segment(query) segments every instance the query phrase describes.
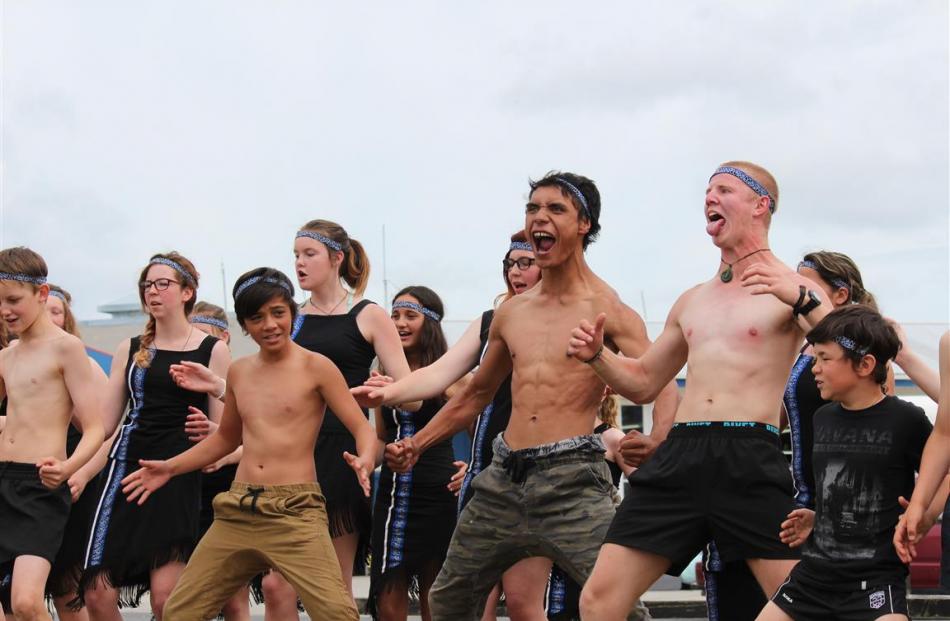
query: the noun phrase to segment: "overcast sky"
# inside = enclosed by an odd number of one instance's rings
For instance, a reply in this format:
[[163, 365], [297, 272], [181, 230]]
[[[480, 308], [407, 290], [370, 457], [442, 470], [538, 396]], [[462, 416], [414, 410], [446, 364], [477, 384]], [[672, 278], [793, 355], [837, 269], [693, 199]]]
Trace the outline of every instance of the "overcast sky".
[[718, 254], [704, 231], [703, 196], [708, 177], [720, 161], [745, 158], [766, 165], [777, 177], [782, 197], [772, 228], [772, 250], [792, 265], [808, 250], [833, 249], [854, 257], [885, 312], [903, 321], [948, 321], [948, 242], [948, 10], [946, 0], [803, 2], [497, 2], [459, 3], [169, 2], [44, 2], [2, 1], [2, 245], [29, 245], [47, 258], [51, 280], [72, 291], [79, 316], [96, 317], [95, 307], [134, 294], [138, 272], [153, 252], [177, 249], [195, 262], [202, 274], [201, 298], [222, 303], [221, 263], [230, 287], [241, 272], [265, 264], [291, 272], [293, 233], [313, 217], [336, 220], [367, 246], [374, 267], [369, 296], [383, 303], [383, 224], [390, 294], [407, 284], [427, 284], [442, 296], [450, 319], [473, 319], [503, 289], [499, 266], [510, 233], [522, 226], [528, 179], [557, 168], [593, 177], [603, 194], [602, 237], [588, 252], [590, 264], [636, 309], [662, 321], [679, 292], [717, 272]]

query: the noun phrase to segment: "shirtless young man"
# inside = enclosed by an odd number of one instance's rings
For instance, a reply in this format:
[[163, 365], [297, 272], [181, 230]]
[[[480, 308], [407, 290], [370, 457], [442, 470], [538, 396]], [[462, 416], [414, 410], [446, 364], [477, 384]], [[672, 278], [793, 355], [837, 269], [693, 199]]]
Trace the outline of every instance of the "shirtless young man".
[[343, 454], [369, 496], [369, 479], [380, 448], [375, 433], [350, 394], [340, 371], [325, 357], [306, 350], [289, 339], [296, 311], [291, 281], [278, 270], [259, 268], [241, 276], [234, 288], [235, 310], [239, 322], [261, 348], [258, 353], [233, 363], [228, 372], [224, 412], [218, 430], [191, 449], [167, 461], [139, 461], [143, 467], [122, 480], [128, 499], [142, 503], [173, 476], [199, 469], [234, 451], [243, 442], [244, 450], [230, 491], [218, 495], [214, 502], [215, 521], [194, 552], [165, 607], [164, 621], [192, 621], [215, 618], [226, 601], [256, 574], [276, 566], [297, 591], [310, 618], [333, 621], [358, 619], [358, 612], [343, 582], [329, 534], [324, 498], [316, 479], [313, 451], [326, 408], [331, 408], [355, 438], [359, 456]]
[[[645, 351], [649, 343], [643, 321], [587, 266], [583, 251], [599, 232], [600, 195], [592, 180], [571, 173], [551, 173], [533, 184], [526, 209], [525, 230], [534, 247], [536, 263], [542, 270], [541, 284], [507, 301], [496, 311], [483, 360], [472, 382], [448, 402], [439, 414], [412, 438], [386, 446], [386, 459], [395, 472], [409, 469], [424, 450], [467, 425], [492, 399], [502, 381], [512, 372], [512, 414], [505, 432], [494, 440], [494, 461], [473, 481], [474, 497], [461, 513], [445, 562], [429, 597], [434, 621], [471, 620], [480, 614], [486, 596], [508, 567], [525, 557], [548, 556], [580, 584], [587, 579], [614, 511], [614, 493], [600, 437], [591, 434], [605, 386], [588, 367], [564, 355], [563, 341], [581, 318], [607, 312], [612, 318], [605, 326], [609, 346], [635, 356]], [[654, 406], [654, 432], [664, 435], [671, 423], [676, 399], [675, 386], [669, 385]], [[646, 610], [639, 606], [630, 619], [647, 618]]]
[[602, 348], [605, 314], [597, 316], [593, 325], [584, 320], [573, 333], [567, 352], [579, 360], [593, 359], [591, 367], [612, 389], [636, 402], [649, 401], [688, 362], [686, 390], [668, 439], [630, 480], [632, 487], [617, 513], [580, 601], [584, 621], [619, 620], [662, 573], [678, 574], [709, 540], [715, 540], [724, 561], [744, 559], [767, 595], [774, 593], [798, 558], [779, 539], [780, 524], [794, 507], [791, 476], [778, 441], [778, 411], [786, 381], [805, 333], [831, 309], [810, 282], [785, 265], [768, 250], [768, 229], [779, 196], [776, 181], [764, 168], [747, 162], [729, 162], [718, 168], [709, 181], [705, 203], [707, 232], [721, 252], [721, 261], [712, 279], [683, 293], [671, 309], [663, 333], [641, 358], [625, 358]]
[[[19, 346], [0, 351], [0, 397], [8, 397], [6, 424], [0, 439], [0, 576], [12, 565], [12, 611], [17, 620], [51, 619], [44, 603], [44, 592], [51, 565], [60, 547], [70, 509], [69, 477], [94, 455], [105, 437], [96, 391], [97, 386], [82, 342], [53, 324], [45, 308], [49, 287], [46, 283], [47, 269], [44, 259], [30, 249], [20, 247], [0, 251], [0, 315], [11, 332], [19, 335]], [[72, 456], [66, 458], [66, 434], [72, 418], [81, 429], [82, 437]]]

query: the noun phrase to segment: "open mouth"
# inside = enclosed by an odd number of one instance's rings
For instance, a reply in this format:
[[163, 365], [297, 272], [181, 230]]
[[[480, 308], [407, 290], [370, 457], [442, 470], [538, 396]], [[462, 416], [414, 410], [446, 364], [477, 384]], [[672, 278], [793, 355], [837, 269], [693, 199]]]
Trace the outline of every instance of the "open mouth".
[[706, 228], [707, 232], [710, 236], [716, 236], [721, 232], [726, 223], [725, 218], [717, 212], [713, 211], [709, 211], [707, 214], [707, 224]]
[[532, 234], [533, 243], [538, 252], [545, 253], [551, 250], [551, 248], [556, 244], [556, 239], [552, 234], [542, 231], [537, 231]]
[[409, 339], [412, 335], [412, 332], [406, 331], [398, 331], [399, 336], [401, 340], [405, 340]]
[[304, 279], [307, 275], [306, 271], [301, 270], [297, 270], [297, 276], [298, 280], [300, 280]]
[[527, 289], [526, 283], [515, 281], [511, 281], [512, 287], [517, 294]]

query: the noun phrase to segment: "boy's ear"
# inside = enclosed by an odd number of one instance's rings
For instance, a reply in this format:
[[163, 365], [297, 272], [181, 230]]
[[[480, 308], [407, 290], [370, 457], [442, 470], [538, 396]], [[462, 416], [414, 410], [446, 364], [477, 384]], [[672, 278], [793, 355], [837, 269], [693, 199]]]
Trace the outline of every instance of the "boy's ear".
[[857, 364], [855, 369], [860, 377], [868, 377], [872, 375], [877, 363], [875, 356], [871, 354], [865, 354]]
[[48, 284], [43, 284], [38, 286], [36, 290], [39, 294], [39, 298], [41, 302], [45, 303], [49, 296], [50, 288]]

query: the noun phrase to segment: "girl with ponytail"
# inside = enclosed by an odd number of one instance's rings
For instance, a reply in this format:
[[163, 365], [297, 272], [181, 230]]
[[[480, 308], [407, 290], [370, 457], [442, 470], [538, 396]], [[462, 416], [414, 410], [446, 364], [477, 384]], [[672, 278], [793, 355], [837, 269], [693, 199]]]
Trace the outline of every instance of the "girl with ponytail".
[[[397, 331], [388, 313], [381, 307], [363, 297], [370, 275], [370, 262], [362, 245], [354, 239], [338, 224], [324, 220], [313, 220], [305, 224], [294, 236], [295, 269], [300, 288], [309, 294], [293, 325], [292, 339], [299, 345], [327, 357], [339, 368], [350, 387], [361, 385], [369, 377], [374, 358], [396, 379], [409, 375], [410, 371]], [[328, 408], [318, 437], [315, 454], [317, 479], [325, 497], [331, 537], [340, 565], [344, 583], [352, 595], [352, 578], [354, 563], [365, 559], [371, 526], [371, 508], [350, 468], [342, 458], [344, 450], [356, 455], [355, 439]], [[267, 621], [298, 620], [296, 597], [288, 582], [278, 572], [271, 572], [262, 580]], [[417, 404], [403, 409], [419, 409]]]
[[205, 395], [177, 387], [170, 374], [171, 365], [190, 360], [207, 366], [217, 375], [225, 377], [230, 360], [227, 344], [195, 328], [188, 318], [196, 302], [199, 276], [193, 264], [178, 252], [153, 255], [139, 277], [139, 297], [148, 320], [142, 335], [121, 342], [114, 356], [104, 404], [106, 429], [116, 427], [128, 405], [128, 413], [111, 447], [100, 484], [98, 506], [92, 520], [80, 590], [92, 621], [121, 621], [119, 606], [137, 606], [143, 594], [149, 591], [153, 616], [161, 621], [165, 603], [196, 544], [198, 536], [201, 480], [199, 472], [177, 477], [145, 506], [126, 502], [121, 491], [121, 478], [138, 468], [139, 459], [167, 459], [191, 447], [185, 429], [185, 421], [192, 407], [207, 412], [214, 421], [220, 418], [221, 404]]

